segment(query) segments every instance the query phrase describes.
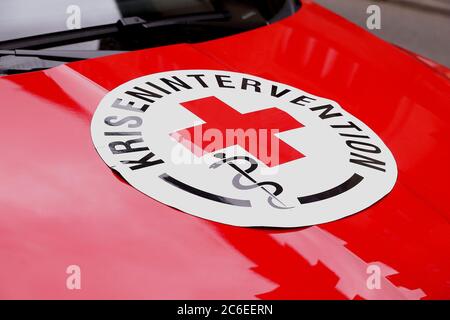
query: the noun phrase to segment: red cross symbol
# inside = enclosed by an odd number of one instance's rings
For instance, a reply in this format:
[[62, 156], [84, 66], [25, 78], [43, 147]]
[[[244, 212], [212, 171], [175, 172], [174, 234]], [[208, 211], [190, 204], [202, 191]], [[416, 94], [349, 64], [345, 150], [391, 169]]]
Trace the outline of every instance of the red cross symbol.
[[[171, 135], [177, 137], [178, 141], [186, 145], [189, 145], [192, 152], [198, 154], [195, 150], [200, 150], [202, 154], [208, 153], [216, 151], [211, 141], [196, 137], [196, 133], [200, 132], [204, 134], [211, 129], [215, 132], [220, 132], [223, 139], [220, 144], [223, 148], [235, 145], [239, 145], [252, 155], [271, 167], [304, 157], [304, 155], [278, 138], [273, 134], [302, 127], [304, 126], [287, 113], [277, 108], [271, 108], [242, 114], [222, 101], [212, 96], [182, 103], [182, 106], [203, 120], [204, 124], [178, 131]], [[252, 132], [257, 134], [249, 134], [245, 137], [240, 137], [236, 134], [230, 140], [230, 132]], [[277, 150], [273, 150], [273, 145], [278, 146]], [[271, 154], [276, 151], [279, 154]], [[260, 150], [263, 148], [267, 150]]]

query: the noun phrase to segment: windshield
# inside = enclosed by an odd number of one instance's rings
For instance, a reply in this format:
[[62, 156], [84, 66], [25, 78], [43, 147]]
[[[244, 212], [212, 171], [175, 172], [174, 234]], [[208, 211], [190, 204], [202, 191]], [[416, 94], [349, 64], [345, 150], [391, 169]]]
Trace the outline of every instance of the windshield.
[[[297, 6], [296, 1], [276, 0], [225, 0], [219, 1], [213, 0], [88, 0], [0, 0], [0, 41], [8, 40], [73, 29], [83, 28], [106, 24], [114, 23], [121, 18], [137, 16], [145, 20], [159, 19], [165, 17], [216, 11], [220, 9], [230, 10], [236, 18], [239, 17], [243, 20], [257, 21], [262, 25], [274, 18], [280, 18], [292, 14], [293, 7]], [[237, 24], [239, 19], [233, 19], [232, 23]], [[288, 1], [290, 6], [285, 6]]]
[[21, 0], [0, 0], [0, 76], [10, 74], [45, 69], [65, 62], [91, 58], [120, 52], [154, 47], [178, 43], [193, 43], [223, 37], [267, 25], [293, 14], [300, 6], [299, 0], [95, 0], [41, 0], [37, 1]]
[[163, 16], [202, 12], [215, 10], [212, 1], [194, 0], [82, 0], [0, 0], [0, 41], [77, 28], [83, 28], [97, 25], [114, 23], [121, 18], [131, 16], [139, 16], [145, 19], [149, 19]]

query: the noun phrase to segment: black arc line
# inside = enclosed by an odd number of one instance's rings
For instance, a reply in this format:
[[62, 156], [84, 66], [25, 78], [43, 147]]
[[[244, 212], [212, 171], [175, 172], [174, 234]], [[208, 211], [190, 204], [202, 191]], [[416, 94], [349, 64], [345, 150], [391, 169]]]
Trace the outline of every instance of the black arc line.
[[334, 197], [347, 191], [351, 189], [360, 183], [364, 178], [355, 172], [351, 177], [341, 184], [335, 187], [325, 191], [318, 193], [306, 196], [302, 196], [297, 198], [301, 204], [305, 204], [319, 201]]
[[246, 200], [231, 198], [210, 193], [196, 188], [192, 186], [186, 184], [174, 178], [166, 173], [162, 173], [159, 177], [166, 182], [184, 191], [188, 192], [197, 196], [205, 198], [214, 201], [230, 205], [245, 207], [251, 207], [251, 202], [248, 200]]

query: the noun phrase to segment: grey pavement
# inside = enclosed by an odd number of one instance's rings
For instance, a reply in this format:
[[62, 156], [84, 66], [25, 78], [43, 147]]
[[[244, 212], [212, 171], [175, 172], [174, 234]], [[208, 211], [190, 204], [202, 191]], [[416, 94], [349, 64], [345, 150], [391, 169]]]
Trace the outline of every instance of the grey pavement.
[[[450, 68], [450, 0], [345, 0], [315, 0], [315, 2], [333, 11], [364, 28], [379, 37], [390, 42], [429, 58]], [[381, 30], [368, 30], [366, 26], [366, 22], [369, 15], [366, 12], [367, 7], [372, 4], [380, 5], [381, 11]]]

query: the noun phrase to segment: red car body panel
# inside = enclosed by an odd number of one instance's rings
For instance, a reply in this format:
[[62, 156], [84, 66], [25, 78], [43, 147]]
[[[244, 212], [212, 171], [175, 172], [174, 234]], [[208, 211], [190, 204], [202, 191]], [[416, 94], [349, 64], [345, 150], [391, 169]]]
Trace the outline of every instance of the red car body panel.
[[[48, 70], [0, 78], [2, 153], [0, 160], [0, 298], [77, 299], [105, 298], [142, 299], [256, 299], [450, 299], [450, 207], [448, 185], [450, 178], [450, 82], [443, 71], [437, 71], [406, 52], [371, 35], [367, 32], [313, 3], [304, 0], [302, 8], [293, 16], [269, 26], [225, 38], [193, 45], [182, 44], [149, 49], [68, 64]], [[399, 176], [393, 191], [380, 201], [364, 211], [334, 222], [306, 228], [286, 229], [233, 227], [197, 218], [160, 203], [139, 192], [113, 173], [98, 155], [91, 141], [90, 122], [98, 103], [107, 92], [127, 81], [147, 74], [180, 69], [219, 69], [246, 73], [281, 82], [336, 101], [348, 111], [369, 125], [387, 144], [397, 161]], [[82, 273], [82, 290], [67, 290], [66, 285], [66, 267], [73, 264], [80, 265]], [[381, 269], [381, 288], [370, 290], [366, 284], [373, 263]]]

